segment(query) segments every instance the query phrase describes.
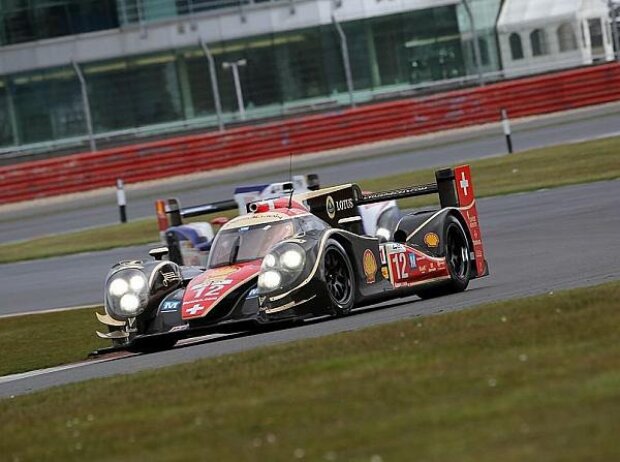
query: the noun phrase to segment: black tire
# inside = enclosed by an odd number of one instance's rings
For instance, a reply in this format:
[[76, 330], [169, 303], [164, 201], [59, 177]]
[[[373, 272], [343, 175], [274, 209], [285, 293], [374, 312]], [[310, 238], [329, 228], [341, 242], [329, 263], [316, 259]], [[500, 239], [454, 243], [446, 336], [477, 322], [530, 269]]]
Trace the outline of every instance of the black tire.
[[426, 299], [464, 291], [467, 287], [471, 278], [472, 272], [472, 262], [470, 258], [470, 248], [468, 239], [460, 222], [454, 216], [449, 216], [446, 221], [444, 232], [444, 250], [447, 261], [447, 266], [450, 276], [449, 280], [418, 290], [416, 294], [422, 299]]
[[354, 305], [355, 291], [355, 277], [352, 266], [342, 246], [336, 241], [331, 240], [327, 243], [323, 259], [323, 268], [327, 293], [329, 300], [331, 313], [336, 317], [340, 317], [349, 314]]

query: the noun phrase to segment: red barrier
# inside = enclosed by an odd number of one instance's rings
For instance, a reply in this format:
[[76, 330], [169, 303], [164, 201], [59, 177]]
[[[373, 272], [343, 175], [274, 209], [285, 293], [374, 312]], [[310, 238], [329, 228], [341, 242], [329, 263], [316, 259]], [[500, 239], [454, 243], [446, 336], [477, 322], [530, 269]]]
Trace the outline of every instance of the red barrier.
[[446, 92], [431, 96], [376, 104], [324, 114], [300, 117], [284, 121], [230, 129], [223, 133], [214, 132], [128, 146], [100, 151], [0, 167], [0, 203], [13, 202], [115, 185], [116, 178], [122, 177], [126, 183], [130, 183], [239, 165], [249, 162], [307, 153], [497, 121], [502, 108], [507, 109], [512, 118], [555, 112], [620, 100], [620, 65], [614, 63], [494, 84], [485, 87]]

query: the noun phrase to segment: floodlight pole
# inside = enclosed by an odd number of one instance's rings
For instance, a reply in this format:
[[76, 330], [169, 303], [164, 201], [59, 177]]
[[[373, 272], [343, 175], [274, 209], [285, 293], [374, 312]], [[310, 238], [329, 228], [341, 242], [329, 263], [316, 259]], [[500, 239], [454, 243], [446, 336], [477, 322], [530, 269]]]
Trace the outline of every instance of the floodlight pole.
[[218, 127], [221, 132], [225, 129], [222, 115], [222, 111], [217, 74], [215, 66], [215, 62], [212, 54], [210, 50], [207, 45], [201, 37], [199, 42], [204, 54], [208, 61], [209, 65], [210, 78], [211, 82], [213, 96], [216, 114], [218, 122]]
[[353, 92], [354, 91], [352, 74], [350, 64], [348, 47], [347, 40], [346, 36], [342, 28], [335, 15], [333, 13], [332, 17], [332, 21], [336, 29], [340, 39], [342, 58], [343, 58], [347, 87], [351, 106], [355, 108], [355, 104]]
[[90, 148], [91, 152], [97, 151], [96, 142], [94, 136], [91, 113], [87, 89], [86, 82], [80, 67], [78, 63], [72, 60], [72, 64], [80, 83], [84, 114], [85, 116], [89, 140]]
[[482, 70], [480, 45], [478, 38], [477, 30], [475, 25], [475, 21], [473, 13], [470, 7], [469, 0], [461, 0], [463, 4], [470, 21], [472, 39], [474, 43], [474, 55], [475, 63], [478, 75], [479, 84], [484, 87], [484, 78]]
[[223, 62], [222, 65], [223, 69], [231, 69], [232, 71], [235, 89], [239, 112], [241, 120], [245, 120], [246, 116], [242, 90], [239, 74], [238, 68], [241, 66], [246, 66], [248, 62], [244, 59], [243, 59], [232, 62]]

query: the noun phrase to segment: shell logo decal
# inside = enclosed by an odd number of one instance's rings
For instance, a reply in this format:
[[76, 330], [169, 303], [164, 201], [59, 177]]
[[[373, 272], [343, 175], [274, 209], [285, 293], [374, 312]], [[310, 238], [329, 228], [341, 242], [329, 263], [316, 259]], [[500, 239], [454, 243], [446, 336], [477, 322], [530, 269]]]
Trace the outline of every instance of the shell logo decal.
[[366, 276], [367, 282], [369, 284], [373, 284], [375, 281], [375, 276], [378, 268], [376, 258], [371, 250], [367, 249], [363, 255], [363, 266], [364, 272]]
[[218, 281], [224, 279], [231, 274], [237, 272], [240, 267], [234, 266], [227, 266], [229, 267], [215, 268], [217, 269], [208, 270], [208, 279], [212, 281]]
[[428, 233], [424, 236], [424, 242], [427, 246], [431, 248], [434, 248], [438, 247], [440, 241], [439, 237], [436, 233], [432, 232]]
[[328, 196], [326, 200], [326, 212], [330, 219], [334, 219], [336, 214], [336, 209], [334, 200], [332, 196]]

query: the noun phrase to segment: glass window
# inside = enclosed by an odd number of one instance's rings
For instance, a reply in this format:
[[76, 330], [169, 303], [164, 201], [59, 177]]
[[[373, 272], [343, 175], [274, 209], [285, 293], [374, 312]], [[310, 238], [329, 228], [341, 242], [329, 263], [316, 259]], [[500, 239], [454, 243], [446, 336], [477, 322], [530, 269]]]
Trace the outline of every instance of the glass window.
[[[488, 43], [486, 39], [482, 37], [479, 37], [478, 40], [480, 55], [481, 64], [485, 66], [490, 64], [490, 59], [489, 48]], [[471, 52], [475, 54], [475, 51]], [[473, 47], [473, 42], [472, 45]]]
[[3, 44], [11, 44], [107, 29], [118, 27], [118, 21], [116, 7], [116, 0], [49, 0], [44, 2], [40, 1], [16, 0], [4, 0], [0, 7], [0, 38]]
[[130, 61], [121, 60], [100, 64], [85, 66], [84, 71], [88, 87], [95, 131], [101, 132], [118, 130], [179, 120], [183, 118], [182, 104], [174, 55], [166, 54], [139, 57]]
[[215, 113], [215, 105], [212, 88], [211, 77], [208, 61], [201, 51], [197, 49], [193, 52], [188, 52], [184, 58], [180, 58], [184, 61], [179, 61], [179, 75], [183, 72], [183, 66], [185, 66], [186, 80], [180, 78], [180, 85], [187, 85], [186, 90], [193, 108], [193, 116], [205, 116]]
[[321, 33], [321, 42], [323, 67], [325, 71], [325, 76], [329, 94], [333, 95], [347, 91], [347, 86], [341, 50], [340, 41], [333, 25], [324, 25], [320, 27]]
[[588, 24], [590, 35], [591, 45], [593, 53], [602, 53], [604, 50], [604, 44], [602, 28], [601, 19], [599, 18], [592, 18], [588, 20]]
[[373, 54], [376, 60], [376, 66], [378, 67], [379, 79], [376, 86], [405, 83], [409, 82], [407, 64], [407, 52], [401, 14], [396, 18], [376, 18], [369, 21], [372, 28], [373, 48]]
[[0, 146], [8, 146], [14, 144], [12, 133], [13, 131], [8, 98], [8, 86], [5, 81], [0, 80]]
[[323, 50], [321, 44], [320, 28], [297, 31], [293, 33], [278, 35], [274, 37], [274, 54], [280, 82], [283, 101], [288, 102], [308, 98], [322, 97], [328, 93], [326, 79], [323, 64]]
[[238, 228], [221, 230], [217, 235], [213, 243], [208, 266], [214, 268], [263, 258], [273, 246], [293, 236], [297, 232], [294, 220], [288, 219]]
[[461, 36], [458, 24], [455, 5], [415, 11], [403, 15], [404, 29], [406, 41], [405, 46], [408, 51], [410, 82], [415, 83], [459, 77], [465, 74], [465, 67], [462, 53]]
[[576, 35], [575, 35], [573, 27], [571, 23], [566, 23], [559, 26], [557, 30], [557, 34], [559, 45], [560, 51], [563, 52], [575, 50], [578, 48]]
[[509, 38], [511, 52], [511, 56], [513, 61], [519, 60], [524, 58], [522, 42], [520, 35], [517, 33], [512, 33]]
[[15, 115], [20, 133], [20, 141], [24, 144], [53, 140], [82, 135], [86, 132], [86, 127], [79, 82], [73, 68], [60, 68], [48, 71], [16, 76], [12, 80]]
[[[248, 79], [247, 66], [246, 41], [241, 40], [222, 43], [223, 49], [222, 53], [216, 56], [215, 60], [218, 76], [220, 95], [222, 107], [224, 112], [237, 113], [239, 109], [236, 94], [233, 69], [230, 64], [245, 60], [245, 64], [238, 64], [239, 81], [242, 93], [244, 97], [244, 102], [247, 108], [247, 99], [246, 99], [249, 83]], [[229, 66], [225, 69], [225, 63]]]
[[549, 54], [547, 39], [545, 29], [535, 29], [530, 35], [530, 39], [532, 51], [533, 56], [541, 56]]
[[[371, 81], [369, 55], [368, 47], [367, 30], [365, 26], [365, 21], [354, 21], [343, 23], [342, 27], [346, 36], [351, 70], [354, 89], [365, 89], [372, 87]], [[340, 51], [340, 41], [339, 44]]]
[[246, 51], [245, 55], [247, 63], [241, 70], [241, 74], [244, 79], [243, 91], [246, 107], [251, 108], [276, 104], [281, 104], [282, 100], [280, 88], [280, 77], [278, 73], [278, 69], [271, 36], [263, 36], [247, 39]]

